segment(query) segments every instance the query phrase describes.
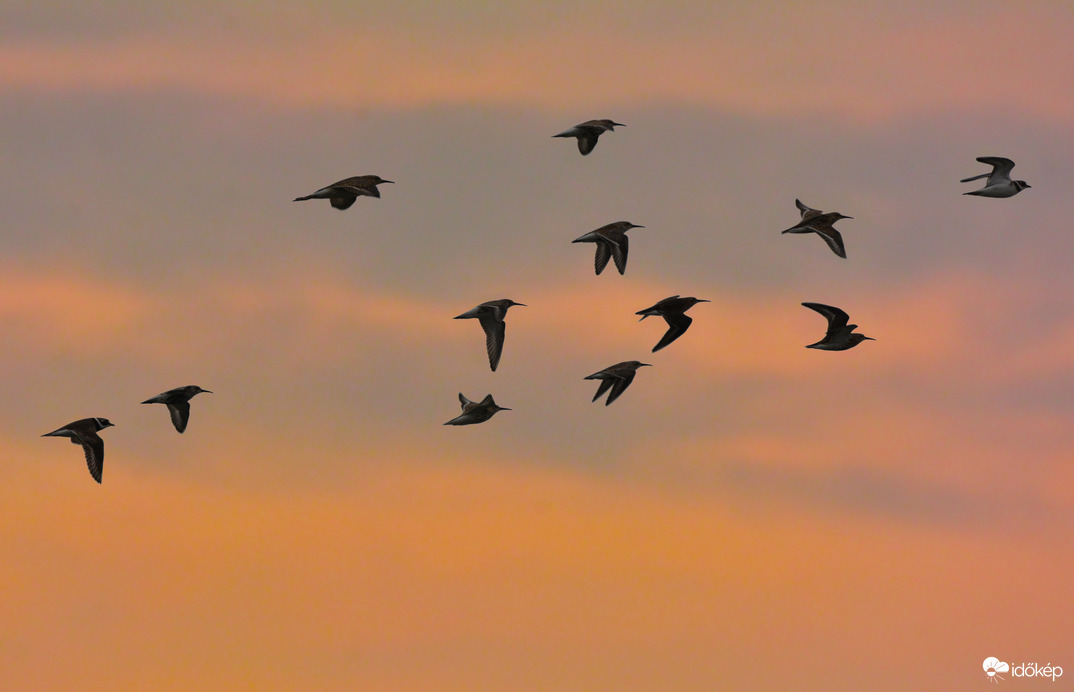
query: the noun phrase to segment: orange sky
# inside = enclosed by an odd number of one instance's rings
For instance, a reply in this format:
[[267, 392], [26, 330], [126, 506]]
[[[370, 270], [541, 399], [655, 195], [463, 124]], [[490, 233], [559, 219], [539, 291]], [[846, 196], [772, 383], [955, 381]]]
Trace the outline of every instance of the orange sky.
[[[985, 657], [1074, 667], [1068, 592], [1074, 477], [1069, 458], [1074, 310], [1069, 303], [1070, 43], [1074, 12], [1063, 2], [876, 5], [819, 3], [552, 5], [417, 2], [408, 8], [282, 2], [220, 9], [182, 2], [160, 11], [116, 0], [90, 8], [53, 1], [9, 10], [0, 51], [0, 126], [10, 135], [0, 200], [10, 218], [0, 275], [6, 414], [0, 425], [9, 478], [0, 494], [2, 687], [13, 690], [832, 690], [981, 689]], [[1009, 201], [963, 197], [957, 180], [981, 172], [976, 155], [1009, 154], [1034, 187]], [[78, 448], [39, 435], [85, 415], [110, 417], [103, 485], [90, 480]], [[628, 273], [593, 276], [593, 248], [570, 240], [618, 218], [635, 220]], [[510, 311], [502, 365], [489, 373], [478, 324], [451, 318], [483, 301], [505, 296], [527, 304]], [[291, 199], [344, 176], [372, 172], [398, 182], [346, 212]], [[837, 303], [876, 341], [840, 354], [803, 349], [822, 336], [823, 320], [801, 301]], [[836, 259], [817, 237], [779, 235], [797, 219], [794, 198], [854, 217], [840, 222], [850, 258]], [[653, 355], [665, 323], [633, 314], [672, 293], [702, 297], [687, 335]], [[591, 372], [630, 358], [650, 363], [615, 405], [592, 404]], [[185, 435], [175, 434], [162, 407], [137, 402], [184, 383], [203, 385]], [[587, 157], [551, 134], [592, 116], [626, 121]], [[449, 428], [460, 392], [512, 408], [480, 426]], [[1012, 689], [1047, 683], [1005, 679]]]

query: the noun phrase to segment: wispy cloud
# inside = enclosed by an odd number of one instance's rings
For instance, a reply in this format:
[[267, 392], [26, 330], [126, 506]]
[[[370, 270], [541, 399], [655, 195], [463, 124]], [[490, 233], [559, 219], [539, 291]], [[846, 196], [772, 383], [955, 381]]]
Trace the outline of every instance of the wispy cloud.
[[[813, 114], [869, 120], [962, 108], [1004, 108], [1003, 103], [1048, 119], [1069, 118], [1072, 106], [1063, 95], [1074, 59], [1062, 27], [1070, 12], [1056, 7], [1040, 12], [1009, 7], [998, 11], [983, 11], [970, 19], [955, 13], [927, 24], [899, 21], [882, 24], [856, 22], [852, 12], [820, 13], [784, 7], [776, 24], [766, 21], [771, 13], [740, 12], [738, 25], [750, 29], [730, 32], [716, 12], [697, 18], [698, 24], [662, 31], [609, 16], [609, 22], [539, 24], [532, 32], [483, 32], [480, 12], [474, 18], [472, 35], [465, 41], [449, 41], [419, 25], [389, 24], [370, 29], [359, 19], [346, 28], [288, 39], [262, 21], [263, 40], [242, 42], [193, 31], [111, 37], [107, 39], [12, 41], [0, 49], [0, 89], [86, 90], [179, 89], [258, 99], [289, 107], [404, 108], [433, 104], [495, 104], [537, 107], [666, 102], [701, 104], [744, 114]], [[973, 78], [987, 62], [990, 76], [986, 82]], [[751, 50], [764, 41], [765, 51]]]

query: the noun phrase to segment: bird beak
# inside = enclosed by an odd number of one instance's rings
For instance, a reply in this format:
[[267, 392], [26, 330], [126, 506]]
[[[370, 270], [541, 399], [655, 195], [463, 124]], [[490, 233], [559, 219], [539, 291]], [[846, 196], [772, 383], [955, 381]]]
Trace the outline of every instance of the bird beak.
[[843, 216], [840, 218], [847, 219], [853, 219], [854, 217], [847, 216]]
[[711, 302], [710, 300], [704, 299], [698, 299], [697, 302]]
[[500, 411], [508, 411], [513, 410], [513, 409], [506, 407], [497, 407], [497, 410]]
[[645, 226], [641, 225], [636, 225], [632, 224], [631, 227], [632, 228], [645, 228]]
[[639, 366], [639, 367], [646, 366], [653, 366], [650, 364], [641, 363]]
[[213, 392], [209, 390], [202, 389], [201, 388], [200, 393], [213, 393]]
[[871, 337], [865, 336], [864, 335], [863, 340], [876, 340], [876, 339]]
[[528, 306], [525, 304], [519, 303], [514, 301], [513, 306]]
[[382, 180], [381, 182], [382, 184], [385, 183], [394, 184], [394, 181], [386, 180]]
[[621, 123], [613, 122], [613, 125], [616, 126], [625, 127], [626, 125]]

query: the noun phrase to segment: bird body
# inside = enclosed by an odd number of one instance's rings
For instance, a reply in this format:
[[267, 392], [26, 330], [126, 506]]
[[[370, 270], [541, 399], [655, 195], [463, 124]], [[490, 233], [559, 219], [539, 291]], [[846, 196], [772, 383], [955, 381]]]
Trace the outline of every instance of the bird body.
[[1003, 157], [985, 156], [975, 159], [979, 162], [993, 166], [993, 170], [989, 173], [981, 174], [961, 180], [962, 183], [969, 182], [986, 177], [985, 187], [962, 194], [977, 196], [997, 198], [1005, 198], [1014, 196], [1024, 189], [1032, 187], [1022, 180], [1012, 180], [1010, 174], [1015, 164], [1012, 160]]
[[835, 254], [842, 258], [846, 258], [846, 252], [841, 234], [833, 228], [833, 224], [840, 219], [853, 219], [838, 212], [824, 212], [808, 207], [796, 199], [795, 203], [801, 213], [801, 221], [792, 227], [781, 232], [784, 234], [789, 233], [793, 234], [814, 233], [821, 237]]
[[498, 411], [513, 409], [498, 406], [490, 393], [480, 402], [472, 402], [460, 392], [459, 398], [462, 409], [462, 414], [443, 424], [456, 426], [476, 424], [489, 420]]
[[189, 400], [194, 396], [200, 393], [213, 393], [195, 385], [189, 385], [172, 389], [140, 403], [151, 404], [156, 403], [165, 404], [169, 411], [173, 425], [179, 433], [183, 433], [188, 425], [190, 411]]
[[597, 391], [592, 400], [594, 403], [601, 395], [610, 390], [605, 405], [609, 405], [617, 399], [633, 381], [637, 370], [641, 367], [651, 365], [635, 361], [624, 361], [608, 367], [583, 379], [590, 380], [601, 380]]
[[104, 449], [103, 439], [98, 435], [99, 431], [114, 425], [105, 418], [94, 417], [77, 420], [42, 436], [68, 437], [73, 444], [80, 444], [83, 448], [88, 468], [91, 475], [96, 482], [101, 483], [103, 471]]
[[501, 357], [505, 338], [505, 317], [509, 308], [513, 306], [526, 306], [509, 299], [498, 299], [483, 303], [468, 311], [458, 315], [453, 319], [462, 319], [477, 318], [486, 336], [486, 346], [491, 370], [495, 372]]
[[377, 185], [384, 183], [394, 183], [375, 175], [364, 175], [347, 178], [320, 189], [309, 195], [297, 198], [293, 201], [302, 201], [314, 199], [329, 199], [332, 206], [340, 210], [347, 210], [360, 196], [381, 197]]
[[608, 263], [609, 259], [613, 259], [616, 267], [621, 275], [625, 274], [629, 249], [629, 240], [626, 234], [632, 228], [645, 228], [627, 221], [618, 221], [606, 225], [577, 238], [572, 243], [592, 242], [596, 244], [596, 249], [594, 265], [596, 275], [600, 275]]
[[819, 350], [840, 351], [852, 348], [865, 340], [876, 340], [860, 333], [853, 333], [858, 325], [848, 323], [849, 317], [846, 312], [838, 308], [818, 303], [803, 302], [802, 305], [823, 315], [828, 321], [827, 331], [823, 339], [805, 347]]
[[596, 119], [582, 123], [553, 136], [568, 138], [573, 137], [578, 139], [578, 146], [580, 153], [584, 156], [589, 154], [594, 148], [600, 135], [607, 131], [614, 131], [615, 126], [626, 126], [609, 119]]
[[660, 316], [668, 323], [668, 329], [651, 352], [656, 352], [667, 346], [681, 336], [692, 323], [692, 319], [684, 313], [698, 303], [710, 301], [693, 297], [682, 297], [675, 295], [664, 299], [650, 307], [635, 313], [642, 316], [640, 321], [649, 316]]

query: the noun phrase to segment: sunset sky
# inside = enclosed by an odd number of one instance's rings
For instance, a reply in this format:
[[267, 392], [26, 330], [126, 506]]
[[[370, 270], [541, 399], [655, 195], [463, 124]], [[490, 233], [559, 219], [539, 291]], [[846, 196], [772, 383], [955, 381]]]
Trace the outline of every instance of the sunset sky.
[[[1074, 4], [1042, 1], [613, 2], [201, 2], [10, 0], [0, 7], [0, 202], [5, 218], [0, 268], [5, 483], [0, 492], [0, 688], [19, 691], [714, 692], [985, 690], [984, 658], [1063, 666], [1074, 677], [1074, 279], [1074, 164]], [[110, 418], [102, 486], [91, 480], [79, 448], [41, 434], [90, 415]], [[593, 276], [593, 247], [569, 241], [617, 219], [633, 221], [629, 270]], [[1008, 200], [963, 196], [984, 155], [1011, 157], [1032, 188]], [[527, 304], [510, 310], [502, 363], [490, 373], [478, 324], [452, 316], [499, 297]], [[839, 354], [802, 348], [823, 337], [825, 321], [802, 301], [840, 305], [873, 341]], [[665, 323], [633, 314], [673, 293], [703, 298], [684, 337], [653, 355]], [[814, 235], [780, 235], [799, 219], [794, 201], [840, 213], [848, 260], [839, 259]], [[324, 201], [291, 202], [339, 179], [363, 173], [396, 181], [341, 213]], [[590, 374], [624, 359], [652, 363], [611, 407], [592, 402]], [[194, 399], [188, 432], [176, 434], [163, 407], [138, 402], [187, 383], [213, 390]], [[586, 157], [554, 134], [593, 117], [624, 122]], [[513, 408], [478, 426], [450, 428], [460, 393]], [[1043, 689], [1050, 681], [1006, 679], [1009, 689]]]

